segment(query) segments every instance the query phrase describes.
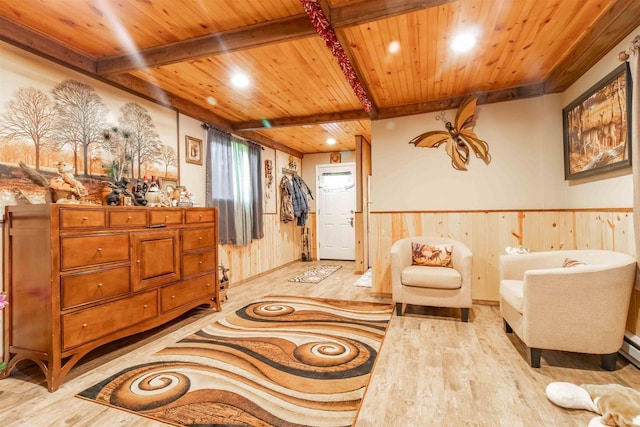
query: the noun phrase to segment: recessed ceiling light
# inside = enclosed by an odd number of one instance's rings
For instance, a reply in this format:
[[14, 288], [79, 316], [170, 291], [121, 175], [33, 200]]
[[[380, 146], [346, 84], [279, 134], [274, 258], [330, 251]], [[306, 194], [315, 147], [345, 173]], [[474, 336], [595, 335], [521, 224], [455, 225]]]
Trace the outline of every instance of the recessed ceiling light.
[[326, 141], [327, 144], [330, 145], [335, 145], [337, 142], [338, 141], [334, 138], [328, 138]]
[[401, 47], [400, 42], [396, 41], [391, 41], [393, 42], [389, 43], [388, 48], [387, 48], [389, 53], [392, 54], [399, 52]]
[[232, 85], [239, 88], [244, 88], [248, 86], [249, 86], [250, 82], [249, 78], [246, 74], [242, 73], [237, 73], [232, 76], [231, 81]]
[[208, 96], [206, 99], [206, 100], [209, 104], [214, 106], [217, 105], [217, 99], [212, 96]]
[[477, 40], [475, 35], [467, 32], [468, 33], [461, 33], [454, 37], [451, 47], [454, 51], [459, 52], [466, 52], [472, 49], [475, 45]]

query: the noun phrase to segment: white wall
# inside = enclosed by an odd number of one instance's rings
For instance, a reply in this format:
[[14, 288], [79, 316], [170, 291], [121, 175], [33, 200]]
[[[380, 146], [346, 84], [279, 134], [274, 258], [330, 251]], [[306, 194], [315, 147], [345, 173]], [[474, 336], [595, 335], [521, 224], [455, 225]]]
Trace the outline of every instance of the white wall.
[[[314, 199], [309, 201], [309, 206], [310, 212], [316, 212], [316, 194], [317, 190], [316, 185], [316, 166], [326, 164], [330, 164], [330, 153], [318, 153], [316, 154], [304, 154], [302, 160], [301, 173], [301, 177], [312, 191]], [[356, 159], [355, 155], [355, 151], [341, 151], [341, 163], [355, 163]]]
[[[184, 185], [195, 197], [198, 205], [205, 206], [206, 162], [206, 132], [202, 127], [202, 122], [179, 113], [179, 136], [178, 140], [180, 167], [180, 185]], [[202, 155], [203, 161], [203, 165], [198, 165], [186, 162], [186, 157], [185, 148], [186, 150], [185, 137], [186, 135], [203, 140], [203, 151]]]
[[[475, 133], [488, 143], [492, 161], [488, 166], [472, 154], [467, 171], [456, 171], [452, 167], [443, 145], [438, 148], [417, 148], [407, 142], [420, 134], [432, 130], [444, 130], [444, 124], [434, 118], [438, 112], [372, 122], [372, 211], [538, 209], [623, 208], [633, 206], [633, 188], [630, 168], [578, 180], [564, 181], [562, 109], [569, 104], [619, 65], [617, 53], [627, 48], [638, 31], [637, 29], [563, 93], [527, 99], [477, 106]], [[447, 119], [454, 120], [456, 110], [445, 111]]]
[[[436, 119], [438, 112], [372, 122], [372, 211], [511, 209], [542, 208], [547, 200], [556, 202], [561, 197], [556, 194], [546, 195], [548, 191], [563, 191], [555, 187], [546, 190], [541, 183], [543, 165], [550, 160], [545, 158], [544, 143], [551, 134], [560, 135], [556, 142], [562, 155], [562, 119], [541, 126], [542, 121], [549, 104], [556, 104], [556, 98], [539, 97], [529, 99], [477, 106], [475, 133], [488, 143], [491, 162], [487, 165], [471, 153], [467, 171], [459, 171], [454, 169], [443, 145], [438, 148], [419, 148], [408, 142], [415, 137], [430, 130], [444, 130], [444, 124]], [[454, 120], [456, 110], [445, 111], [448, 120]]]

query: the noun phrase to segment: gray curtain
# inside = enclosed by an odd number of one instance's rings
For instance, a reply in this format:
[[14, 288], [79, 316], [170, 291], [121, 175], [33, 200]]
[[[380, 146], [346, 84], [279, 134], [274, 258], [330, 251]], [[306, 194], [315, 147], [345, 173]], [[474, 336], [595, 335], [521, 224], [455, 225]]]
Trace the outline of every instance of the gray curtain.
[[261, 153], [262, 149], [260, 145], [234, 138], [230, 133], [206, 125], [207, 131], [207, 149], [206, 194], [207, 206], [217, 207], [219, 211], [219, 244], [226, 244], [242, 245], [249, 244], [251, 240], [264, 237], [263, 226], [263, 212], [261, 167]]
[[263, 201], [261, 165], [262, 164], [261, 157], [262, 147], [257, 144], [250, 143], [248, 148], [249, 150], [249, 161], [251, 181], [252, 197], [252, 238], [257, 239], [264, 237], [263, 224]]
[[[633, 190], [634, 198], [633, 213], [636, 260], [640, 255], [640, 156], [640, 124], [638, 118], [640, 111], [640, 36], [636, 36], [627, 52], [629, 55], [629, 63], [632, 80], [632, 109], [631, 132], [631, 155], [633, 175]], [[636, 269], [636, 288], [640, 290], [640, 269]]]
[[219, 231], [219, 244], [235, 243], [235, 223], [233, 178], [233, 156], [231, 144], [231, 134], [222, 130], [207, 126], [207, 151], [206, 174], [206, 206], [218, 207]]

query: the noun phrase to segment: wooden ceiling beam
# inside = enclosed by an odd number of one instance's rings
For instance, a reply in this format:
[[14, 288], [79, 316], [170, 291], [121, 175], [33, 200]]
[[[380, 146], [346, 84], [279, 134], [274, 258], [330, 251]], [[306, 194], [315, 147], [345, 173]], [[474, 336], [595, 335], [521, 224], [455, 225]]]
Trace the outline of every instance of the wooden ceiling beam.
[[428, 101], [379, 109], [378, 119], [385, 119], [411, 115], [427, 113], [458, 108], [464, 99], [470, 95], [478, 97], [478, 104], [487, 104], [529, 98], [543, 95], [543, 83], [507, 89], [484, 92], [473, 93], [461, 96], [449, 98]]
[[143, 49], [136, 53], [103, 58], [97, 61], [97, 73], [101, 75], [120, 74], [144, 68], [153, 68], [165, 65], [254, 48], [266, 45], [308, 37], [317, 35], [305, 13], [294, 16], [194, 38], [174, 43]]
[[[103, 75], [120, 74], [144, 68], [149, 68], [253, 48], [270, 44], [299, 39], [317, 35], [306, 14], [299, 14], [290, 17], [190, 39], [140, 50], [135, 54], [127, 54], [98, 59], [96, 69], [98, 74]], [[355, 3], [347, 3], [331, 8], [325, 0], [320, 3], [335, 29], [357, 25], [372, 21], [449, 3], [455, 0], [366, 0]]]
[[50, 38], [18, 24], [4, 17], [0, 17], [0, 39], [15, 46], [54, 61], [82, 72], [94, 74], [96, 70], [96, 60], [92, 57], [83, 54], [67, 47]]
[[551, 71], [544, 82], [545, 93], [554, 93], [563, 92], [609, 52], [629, 34], [640, 25], [640, 2], [636, 0], [619, 0], [612, 3], [608, 9], [604, 11], [593, 25], [586, 30], [586, 34], [574, 44], [571, 50]]
[[296, 117], [289, 117], [270, 119], [256, 120], [234, 123], [232, 129], [241, 131], [289, 127], [328, 123], [333, 123], [346, 121], [365, 120], [371, 118], [368, 114], [362, 110], [347, 111]]
[[355, 2], [341, 3], [331, 8], [330, 17], [332, 25], [335, 29], [346, 27], [360, 25], [369, 22], [388, 18], [425, 9], [439, 6], [454, 2], [455, 0], [362, 0]]
[[130, 75], [118, 75], [108, 78], [112, 83], [129, 91], [154, 99], [164, 99], [171, 106], [183, 114], [200, 121], [214, 125], [229, 132], [234, 133], [260, 144], [302, 158], [302, 153], [256, 132], [244, 132], [240, 134], [233, 129], [233, 124], [224, 118], [215, 114], [208, 110], [186, 100], [164, 91], [156, 86], [134, 76]]

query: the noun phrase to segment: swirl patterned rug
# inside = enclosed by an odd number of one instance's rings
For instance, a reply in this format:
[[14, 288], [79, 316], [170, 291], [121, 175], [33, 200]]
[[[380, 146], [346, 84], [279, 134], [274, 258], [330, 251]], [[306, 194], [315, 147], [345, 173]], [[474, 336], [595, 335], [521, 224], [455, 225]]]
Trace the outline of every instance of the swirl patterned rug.
[[153, 355], [150, 362], [128, 368], [78, 394], [80, 397], [174, 425], [311, 426], [348, 426], [353, 425], [392, 312], [392, 306], [387, 304], [280, 296], [269, 296], [236, 311]]

